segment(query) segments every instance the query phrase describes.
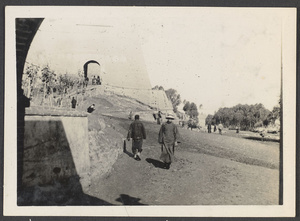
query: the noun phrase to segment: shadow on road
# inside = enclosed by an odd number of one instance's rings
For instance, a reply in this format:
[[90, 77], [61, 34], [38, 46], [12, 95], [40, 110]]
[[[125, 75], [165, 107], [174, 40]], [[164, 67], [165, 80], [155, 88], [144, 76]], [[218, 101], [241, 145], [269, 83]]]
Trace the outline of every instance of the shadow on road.
[[88, 205], [92, 206], [93, 205], [97, 206], [100, 205], [114, 205], [106, 201], [87, 194], [83, 192], [82, 187], [79, 181], [80, 180], [79, 176], [74, 176], [60, 182], [54, 182], [53, 184], [43, 185], [41, 186], [37, 185], [29, 187], [23, 188], [18, 197], [18, 206], [71, 206]]
[[274, 142], [278, 142], [279, 144], [280, 140], [269, 138], [255, 137], [243, 137], [246, 139], [252, 140], [263, 141]]
[[129, 152], [126, 150], [122, 152], [124, 152], [124, 153], [128, 155], [128, 156], [133, 158], [134, 155], [130, 152]]
[[126, 142], [124, 139], [123, 148], [123, 152], [129, 156], [129, 157], [133, 157], [134, 155], [130, 152], [127, 151], [126, 146]]
[[146, 205], [148, 204], [143, 204], [139, 202], [142, 199], [138, 198], [132, 197], [126, 194], [120, 194], [120, 197], [115, 200], [119, 202], [120, 202], [124, 205]]
[[162, 162], [161, 161], [149, 158], [146, 158], [146, 160], [147, 162], [152, 164], [154, 166], [160, 168], [165, 169], [165, 164]]

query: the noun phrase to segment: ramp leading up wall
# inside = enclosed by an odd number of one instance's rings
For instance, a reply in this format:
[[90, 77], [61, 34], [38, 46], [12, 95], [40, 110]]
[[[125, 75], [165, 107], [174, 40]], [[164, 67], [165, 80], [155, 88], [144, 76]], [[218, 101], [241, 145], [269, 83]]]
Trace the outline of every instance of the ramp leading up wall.
[[130, 88], [120, 87], [103, 84], [103, 85], [91, 87], [89, 88], [93, 89], [93, 96], [97, 96], [102, 94], [104, 91], [132, 98], [148, 106], [154, 110], [159, 110], [163, 112], [173, 112], [173, 107], [171, 102], [167, 97], [165, 92], [161, 90], [144, 89]]

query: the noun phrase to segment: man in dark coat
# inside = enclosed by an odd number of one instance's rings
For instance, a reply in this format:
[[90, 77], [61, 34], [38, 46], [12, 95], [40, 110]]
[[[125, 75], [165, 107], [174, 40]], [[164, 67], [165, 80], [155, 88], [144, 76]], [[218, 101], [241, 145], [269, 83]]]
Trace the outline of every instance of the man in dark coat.
[[162, 116], [161, 115], [161, 111], [158, 111], [157, 118], [157, 124], [161, 125], [159, 124], [161, 124], [161, 120]]
[[71, 103], [72, 104], [72, 108], [76, 108], [77, 101], [73, 96]]
[[211, 124], [209, 122], [208, 127], [208, 133], [211, 133]]
[[142, 151], [143, 138], [144, 139], [146, 139], [146, 134], [144, 126], [140, 121], [139, 119], [139, 115], [135, 115], [135, 120], [130, 125], [127, 136], [127, 139], [129, 142], [131, 137], [132, 139], [132, 151], [134, 155], [134, 159], [139, 160], [137, 161], [141, 160], [140, 158], [140, 154]]
[[179, 143], [179, 134], [178, 130], [176, 126], [172, 121], [174, 119], [173, 115], [169, 114], [166, 116], [167, 122], [163, 123], [160, 129], [159, 133], [158, 142], [162, 145], [161, 150], [162, 152], [160, 158], [165, 164], [165, 169], [169, 169], [171, 164], [174, 160], [174, 153], [175, 147]]

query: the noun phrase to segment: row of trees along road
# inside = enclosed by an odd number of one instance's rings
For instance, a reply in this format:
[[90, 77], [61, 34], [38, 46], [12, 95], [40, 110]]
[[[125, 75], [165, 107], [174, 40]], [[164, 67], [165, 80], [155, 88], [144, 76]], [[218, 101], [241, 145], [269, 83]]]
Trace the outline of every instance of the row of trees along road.
[[[209, 114], [206, 118], [206, 124], [217, 124], [222, 123], [225, 127], [234, 129], [238, 126], [242, 130], [251, 130], [255, 128], [272, 125], [274, 125], [276, 121], [280, 121], [280, 100], [279, 103], [270, 111], [264, 107], [264, 105], [260, 103], [255, 105], [239, 104], [233, 107], [227, 107], [221, 108], [213, 115]], [[183, 110], [187, 116], [188, 115], [193, 122], [193, 124], [198, 124], [198, 116], [199, 114], [197, 106], [194, 102], [190, 102], [185, 100], [183, 102]], [[177, 115], [180, 119], [180, 114], [178, 109], [178, 105], [181, 104], [181, 99], [180, 95], [175, 89], [169, 88], [171, 89], [165, 90], [166, 94], [173, 106], [173, 110]], [[164, 90], [163, 86], [155, 86], [152, 90]], [[202, 105], [198, 106], [201, 110]]]
[[250, 105], [244, 104], [245, 105], [239, 104], [230, 108], [224, 107], [226, 108], [221, 108], [213, 115], [208, 115], [206, 119], [206, 124], [218, 124], [221, 122], [224, 126], [229, 128], [233, 128], [237, 126], [242, 130], [251, 130], [258, 127], [267, 126], [271, 124], [274, 124], [276, 120], [280, 120], [280, 103], [276, 106], [275, 106], [271, 112], [267, 109], [261, 104]]

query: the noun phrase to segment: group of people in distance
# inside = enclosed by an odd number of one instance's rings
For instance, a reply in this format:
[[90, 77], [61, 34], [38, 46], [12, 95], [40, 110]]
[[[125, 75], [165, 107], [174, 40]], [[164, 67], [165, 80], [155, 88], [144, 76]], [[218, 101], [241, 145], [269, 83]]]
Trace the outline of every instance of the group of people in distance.
[[[223, 126], [221, 122], [217, 125], [219, 126], [213, 125], [214, 127], [214, 131], [215, 133], [218, 127], [219, 134], [221, 134], [222, 136]], [[207, 127], [208, 131], [208, 133], [211, 133], [212, 128], [212, 124], [209, 123]]]
[[[223, 125], [221, 122], [217, 125], [219, 126], [214, 125], [214, 131], [215, 133], [218, 128], [219, 134], [223, 135], [222, 134], [223, 130]], [[208, 124], [207, 129], [208, 129], [208, 133], [211, 133], [212, 128], [212, 124]], [[237, 125], [235, 129], [237, 134], [238, 132], [239, 134], [240, 129], [239, 125], [238, 127]]]
[[100, 75], [99, 77], [98, 75], [96, 79], [96, 76], [94, 76], [92, 80], [92, 85], [101, 85]]
[[[158, 136], [158, 141], [161, 146], [161, 152], [160, 159], [164, 164], [164, 168], [169, 169], [171, 164], [174, 160], [174, 155], [175, 147], [180, 143], [179, 138], [180, 138], [178, 130], [176, 125], [172, 121], [175, 117], [171, 114], [167, 114], [166, 119], [168, 120], [160, 126], [160, 130]], [[130, 125], [127, 136], [127, 140], [130, 141], [132, 138], [132, 151], [134, 155], [134, 159], [141, 161], [140, 155], [142, 151], [143, 139], [146, 139], [146, 135], [145, 128], [143, 124], [139, 119], [139, 115], [135, 115], [135, 119]]]

